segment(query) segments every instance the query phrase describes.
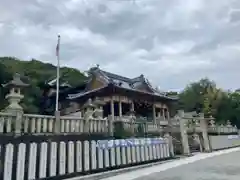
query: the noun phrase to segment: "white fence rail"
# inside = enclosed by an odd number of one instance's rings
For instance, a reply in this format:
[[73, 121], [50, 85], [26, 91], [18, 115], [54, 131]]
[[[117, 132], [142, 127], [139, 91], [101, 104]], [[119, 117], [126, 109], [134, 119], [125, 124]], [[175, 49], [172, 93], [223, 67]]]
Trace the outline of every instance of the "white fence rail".
[[[22, 133], [29, 134], [54, 133], [55, 128], [56, 120], [55, 116], [51, 116], [31, 114], [14, 115], [9, 113], [4, 113], [0, 112], [0, 134], [5, 133], [12, 133], [16, 132], [17, 134]], [[67, 116], [61, 116], [60, 121], [58, 125], [60, 129], [60, 133], [79, 133], [88, 132], [93, 133], [91, 132], [103, 133], [112, 132], [114, 127], [109, 124], [109, 119], [97, 118], [91, 118], [87, 120], [81, 117]], [[134, 129], [138, 129], [140, 123], [141, 124], [145, 125], [145, 130], [149, 132], [164, 132], [165, 127], [169, 123], [162, 124], [162, 122], [158, 122], [154, 124], [153, 122], [136, 122], [126, 121], [120, 119], [116, 117], [115, 121], [110, 123], [113, 123], [119, 121], [123, 123], [126, 128]], [[230, 125], [218, 125], [214, 126], [208, 126], [207, 129], [208, 133], [223, 134], [238, 133], [238, 128]], [[173, 132], [180, 132], [180, 127], [179, 120], [173, 118], [171, 121], [171, 127]], [[190, 133], [195, 131], [198, 132], [202, 132], [202, 126], [201, 128], [198, 123], [197, 125], [193, 125], [186, 127], [186, 131]]]
[[97, 145], [97, 141], [93, 140], [88, 141], [86, 140], [75, 140], [45, 141], [32, 139], [27, 142], [21, 141], [16, 142], [14, 141], [5, 144], [1, 143], [1, 163], [0, 180], [32, 180], [50, 177], [54, 177], [57, 179], [73, 175], [79, 175], [93, 172], [97, 170], [102, 170], [102, 171], [113, 168], [118, 168], [135, 165], [148, 162], [162, 160], [167, 158], [171, 158], [168, 141], [163, 141], [162, 143], [154, 144], [142, 144], [141, 141], [145, 139], [134, 139], [139, 142], [134, 146], [118, 146], [106, 149], [99, 148]]
[[4, 133], [5, 132], [7, 133], [14, 132], [15, 126], [14, 128], [15, 123], [13, 122], [16, 122], [16, 116], [13, 115], [9, 113], [0, 113], [0, 133]]
[[[25, 114], [17, 120], [17, 116], [7, 113], [0, 113], [0, 134], [3, 133], [11, 133], [15, 132], [16, 129], [18, 129], [20, 133], [25, 133], [29, 134], [36, 133], [53, 133], [54, 131], [54, 127], [56, 119], [54, 116], [39, 115], [31, 114]], [[70, 117], [64, 116], [65, 117], [60, 117], [60, 133], [81, 133], [86, 132], [86, 128], [87, 128], [87, 132], [108, 132], [108, 120], [106, 119], [96, 119], [92, 118], [87, 121], [83, 118], [74, 117]]]

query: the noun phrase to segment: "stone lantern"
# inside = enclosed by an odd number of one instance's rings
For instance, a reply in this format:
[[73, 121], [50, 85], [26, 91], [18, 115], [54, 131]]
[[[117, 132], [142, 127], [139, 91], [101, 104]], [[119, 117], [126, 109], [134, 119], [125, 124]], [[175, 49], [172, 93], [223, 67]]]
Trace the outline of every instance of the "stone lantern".
[[227, 120], [227, 124], [226, 122], [227, 126], [228, 127], [232, 127], [232, 125], [230, 121], [231, 120]]
[[135, 122], [136, 120], [135, 112], [132, 108], [129, 112], [130, 122]]
[[9, 93], [6, 95], [6, 99], [7, 99], [9, 103], [8, 107], [6, 107], [5, 111], [10, 112], [22, 111], [23, 110], [19, 103], [24, 97], [25, 96], [21, 94], [21, 89], [28, 86], [28, 84], [24, 83], [20, 78], [20, 74], [18, 74], [16, 73], [13, 77], [13, 79], [9, 82], [5, 84], [3, 84], [3, 88], [4, 87], [9, 89]]
[[90, 129], [90, 122], [89, 122], [91, 118], [92, 120], [95, 106], [92, 102], [92, 99], [88, 99], [88, 101], [84, 104], [83, 108], [85, 109], [84, 116], [85, 123], [84, 124], [84, 131], [88, 133]]
[[92, 103], [95, 105], [94, 116], [97, 118], [103, 118], [103, 105], [105, 105], [105, 102], [99, 99], [100, 98], [95, 98], [94, 102]]
[[86, 103], [83, 105], [83, 109], [85, 110], [84, 114], [84, 118], [87, 118], [88, 119], [92, 117], [94, 110], [94, 109], [96, 106], [92, 103], [92, 99], [88, 99]]

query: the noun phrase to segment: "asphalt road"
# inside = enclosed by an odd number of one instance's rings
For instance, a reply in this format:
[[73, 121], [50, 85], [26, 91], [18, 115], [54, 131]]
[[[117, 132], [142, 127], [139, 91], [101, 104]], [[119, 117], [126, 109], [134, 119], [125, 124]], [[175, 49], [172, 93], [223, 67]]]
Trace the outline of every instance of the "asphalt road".
[[193, 163], [188, 164], [177, 167], [160, 172], [154, 173], [147, 176], [143, 176], [139, 178], [133, 179], [136, 180], [240, 180], [240, 151], [236, 151], [238, 152], [231, 152], [231, 153], [213, 157], [202, 160], [197, 161]]

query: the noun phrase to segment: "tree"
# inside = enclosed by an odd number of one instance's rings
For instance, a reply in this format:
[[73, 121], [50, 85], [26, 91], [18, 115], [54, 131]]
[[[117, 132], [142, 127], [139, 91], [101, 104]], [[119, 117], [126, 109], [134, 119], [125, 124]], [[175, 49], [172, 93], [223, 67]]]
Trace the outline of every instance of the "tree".
[[10, 73], [7, 72], [7, 68], [2, 64], [0, 62], [0, 111], [6, 104], [5, 96], [7, 92], [7, 91], [2, 85], [8, 81], [9, 81], [11, 77]]
[[214, 116], [216, 115], [218, 107], [221, 102], [222, 98], [224, 92], [216, 87], [216, 84], [212, 81], [208, 80], [210, 79], [204, 78], [206, 79], [201, 79], [200, 81], [189, 84], [179, 95], [179, 103], [178, 108], [183, 109], [186, 111], [190, 111], [205, 112], [203, 113], [208, 114], [210, 113]]
[[[11, 57], [0, 57], [0, 81], [1, 85], [4, 81], [9, 81], [14, 73], [19, 73], [23, 79], [21, 79], [30, 85], [27, 88], [27, 90], [23, 91], [25, 97], [21, 105], [24, 109], [24, 113], [39, 113], [40, 105], [40, 101], [42, 97], [42, 90], [39, 84], [43, 84], [48, 80], [52, 79], [56, 77], [56, 67], [53, 65], [48, 63], [44, 63], [40, 61], [33, 59], [30, 61], [22, 61], [18, 59]], [[63, 81], [67, 81], [69, 85], [75, 86], [81, 83], [85, 80], [85, 76], [81, 72], [76, 69], [65, 67], [60, 68], [60, 74], [63, 80]], [[4, 101], [5, 90], [1, 86], [0, 91], [0, 111], [5, 105], [5, 99]]]
[[233, 93], [228, 93], [228, 95], [224, 102], [222, 103], [220, 109], [219, 107], [218, 117], [221, 122], [224, 122], [224, 118], [226, 120], [230, 120], [233, 125], [237, 125], [238, 128], [240, 128], [240, 94], [237, 92], [231, 92]]
[[206, 96], [204, 97], [203, 108], [203, 113], [206, 115], [210, 115], [212, 111], [211, 112], [211, 107], [209, 98]]

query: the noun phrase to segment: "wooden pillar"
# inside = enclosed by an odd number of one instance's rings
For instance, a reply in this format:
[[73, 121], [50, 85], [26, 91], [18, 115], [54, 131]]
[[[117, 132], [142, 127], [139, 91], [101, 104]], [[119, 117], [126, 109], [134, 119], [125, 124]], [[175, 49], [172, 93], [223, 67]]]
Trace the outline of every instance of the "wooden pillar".
[[119, 103], [119, 116], [121, 119], [122, 115], [122, 103], [121, 98], [120, 96]]
[[162, 108], [162, 114], [164, 121], [165, 119], [165, 110], [166, 109]]
[[155, 104], [153, 104], [153, 123], [156, 124], [156, 111]]
[[109, 117], [109, 128], [108, 132], [109, 130], [109, 135], [112, 136], [113, 136], [113, 130], [114, 116], [114, 100], [112, 96], [110, 102], [111, 117]]
[[132, 100], [131, 105], [131, 111], [134, 111], [134, 102]]
[[170, 114], [168, 110], [168, 108], [166, 112], [167, 114], [167, 119], [170, 119]]
[[111, 113], [111, 117], [113, 121], [114, 119], [114, 103], [113, 96], [110, 101]]

